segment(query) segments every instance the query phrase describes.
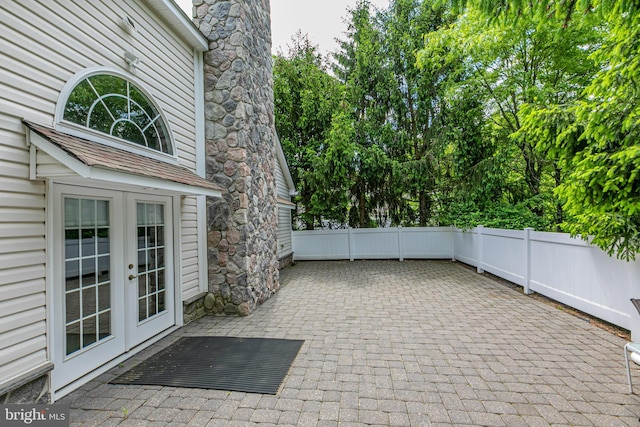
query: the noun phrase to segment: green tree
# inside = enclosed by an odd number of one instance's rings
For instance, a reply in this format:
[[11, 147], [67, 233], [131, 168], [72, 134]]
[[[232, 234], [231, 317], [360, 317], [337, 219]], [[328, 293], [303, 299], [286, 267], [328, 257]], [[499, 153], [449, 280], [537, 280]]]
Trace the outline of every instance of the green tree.
[[[435, 31], [448, 22], [449, 18], [445, 8], [432, 8], [430, 3], [417, 0], [394, 0], [387, 12], [383, 14], [384, 32], [383, 54], [387, 61], [394, 80], [391, 90], [389, 117], [394, 130], [392, 139], [387, 147], [390, 156], [397, 165], [396, 169], [400, 172], [401, 181], [395, 180], [394, 185], [401, 184], [405, 194], [409, 196], [417, 207], [418, 225], [423, 226], [427, 225], [433, 216], [434, 204], [439, 192], [441, 169], [439, 163], [444, 125], [443, 117], [445, 109], [444, 84], [451, 67], [449, 64], [427, 70], [418, 68], [416, 62], [416, 53], [423, 45], [423, 36]], [[405, 209], [402, 203], [397, 203], [397, 218]]]
[[600, 35], [589, 21], [566, 29], [551, 20], [542, 20], [532, 16], [523, 16], [512, 22], [497, 21], [488, 27], [486, 15], [471, 5], [452, 26], [432, 34], [420, 54], [420, 63], [425, 67], [431, 68], [452, 62], [464, 64], [451, 87], [454, 93], [473, 91], [481, 99], [488, 124], [485, 134], [492, 139], [497, 153], [494, 157], [507, 173], [502, 186], [503, 201], [511, 205], [523, 204], [540, 217], [547, 216], [547, 223], [561, 223], [562, 213], [553, 197], [553, 190], [561, 181], [561, 169], [548, 155], [548, 149], [539, 145], [537, 140], [522, 128], [523, 110], [526, 106], [542, 106], [564, 104], [576, 99], [595, 71], [592, 61], [588, 59]]
[[[530, 109], [526, 124], [529, 130], [538, 134], [542, 143], [566, 169], [565, 175], [556, 191], [570, 217], [565, 227], [574, 235], [593, 236], [593, 243], [625, 260], [633, 259], [640, 250], [640, 150], [637, 145], [640, 134], [640, 94], [638, 82], [640, 78], [640, 2], [624, 0], [574, 0], [565, 2], [543, 1], [530, 3], [519, 0], [468, 0], [497, 21], [508, 23], [526, 16], [554, 22], [562, 28], [572, 29], [582, 16], [589, 15], [601, 22], [597, 23], [608, 30], [603, 37], [604, 42], [591, 56], [600, 69], [582, 93], [582, 97], [566, 105], [553, 105], [546, 109]], [[467, 0], [457, 1], [459, 7], [466, 6]]]
[[345, 86], [345, 100], [354, 124], [353, 140], [356, 150], [353, 181], [351, 189], [352, 204], [348, 220], [352, 226], [363, 227], [371, 226], [377, 210], [386, 208], [385, 191], [391, 170], [383, 146], [391, 131], [387, 118], [389, 107], [389, 96], [392, 79], [382, 54], [383, 34], [380, 24], [375, 18], [371, 4], [366, 0], [360, 0], [354, 9], [350, 11], [346, 41], [341, 42], [341, 51], [336, 55], [337, 63], [333, 71]]
[[343, 94], [343, 88], [339, 81], [328, 73], [323, 59], [316, 47], [310, 43], [307, 36], [299, 33], [293, 37], [288, 56], [279, 55], [274, 57], [274, 92], [276, 128], [291, 171], [292, 176], [299, 192], [297, 199], [298, 208], [296, 217], [302, 221], [307, 229], [312, 229], [319, 218], [317, 209], [310, 209], [312, 198], [317, 190], [317, 183], [309, 173], [313, 168], [315, 159], [325, 150], [324, 141], [328, 138], [332, 125], [332, 117], [339, 107]]
[[319, 219], [319, 223], [323, 224], [327, 221], [332, 225], [340, 226], [347, 223], [349, 211], [351, 204], [350, 190], [355, 171], [354, 167], [356, 154], [356, 148], [353, 143], [354, 125], [347, 113], [343, 111], [335, 114], [332, 121], [332, 126], [321, 153], [314, 158], [312, 163], [313, 167], [306, 173], [315, 190], [307, 207], [308, 211]]
[[584, 98], [569, 107], [569, 112], [575, 117], [575, 121], [559, 134], [555, 145], [557, 158], [572, 170], [557, 190], [573, 220], [567, 227], [571, 234], [592, 235], [594, 243], [623, 259], [634, 259], [640, 248], [640, 90], [640, 13], [637, 9], [630, 17], [609, 16], [609, 22], [612, 28], [603, 45], [593, 56], [603, 67], [584, 92]]

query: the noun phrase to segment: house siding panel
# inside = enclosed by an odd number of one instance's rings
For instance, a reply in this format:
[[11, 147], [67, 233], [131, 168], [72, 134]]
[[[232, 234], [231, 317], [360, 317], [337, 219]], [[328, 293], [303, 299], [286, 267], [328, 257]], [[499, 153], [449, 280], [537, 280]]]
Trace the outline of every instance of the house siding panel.
[[279, 208], [278, 213], [278, 257], [281, 258], [287, 256], [292, 253], [291, 225], [291, 214], [289, 209], [283, 208]]
[[[192, 47], [168, 29], [145, 1], [38, 1], [0, 1], [0, 93], [0, 259], [0, 344], [0, 379], [15, 378], [47, 361], [45, 318], [46, 309], [45, 278], [45, 221], [46, 207], [45, 184], [41, 181], [29, 181], [29, 152], [21, 119], [52, 126], [55, 121], [56, 105], [63, 87], [75, 74], [94, 66], [129, 72], [123, 57], [125, 50], [134, 51], [143, 61], [131, 78], [148, 91], [163, 112], [173, 136], [180, 164], [195, 171], [195, 92]], [[190, 238], [184, 248], [183, 265], [187, 274], [181, 278], [186, 289], [198, 288], [198, 277], [192, 273], [199, 260]], [[196, 228], [195, 198], [186, 198], [182, 211], [181, 232], [189, 237]], [[37, 158], [40, 172], [52, 176], [68, 175], [70, 171], [39, 151]], [[136, 22], [137, 31], [130, 36], [120, 27], [121, 17], [129, 15]]]
[[[0, 377], [5, 381], [0, 383], [0, 388], [3, 388], [11, 383], [15, 378], [19, 378], [22, 374], [30, 371], [39, 366], [43, 365], [42, 361], [47, 359], [46, 350], [39, 350], [24, 356], [20, 356], [21, 353], [13, 351], [4, 352], [0, 352], [0, 356], [13, 361], [6, 364], [0, 365]], [[43, 347], [46, 342], [41, 338], [37, 343], [37, 347]]]
[[[199, 278], [197, 273], [200, 260], [199, 259], [197, 247], [197, 223], [196, 219], [197, 209], [196, 197], [188, 197], [183, 199], [182, 208], [182, 229], [181, 233], [182, 239], [182, 298], [185, 300], [199, 292]], [[192, 274], [195, 270], [196, 274]]]
[[276, 162], [276, 176], [277, 196], [289, 200], [290, 198], [289, 191], [280, 162]]
[[69, 176], [74, 174], [70, 169], [63, 165], [53, 158], [40, 150], [37, 150], [36, 159], [37, 168], [36, 173], [37, 176]]
[[[293, 252], [291, 234], [291, 210], [287, 207], [279, 205], [278, 210], [278, 228], [277, 232], [278, 246], [278, 258], [281, 259], [289, 255]], [[276, 160], [276, 185], [277, 197], [285, 200], [290, 201], [290, 190], [285, 178], [282, 166], [280, 162]]]

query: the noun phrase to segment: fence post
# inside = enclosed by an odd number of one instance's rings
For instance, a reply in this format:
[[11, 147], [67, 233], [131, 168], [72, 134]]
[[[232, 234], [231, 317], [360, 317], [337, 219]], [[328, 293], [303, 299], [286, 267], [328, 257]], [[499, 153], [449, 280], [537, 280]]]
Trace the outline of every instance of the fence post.
[[349, 259], [350, 261], [354, 261], [354, 255], [353, 240], [353, 236], [352, 229], [349, 225], [348, 230], [348, 239], [349, 255]]
[[397, 228], [398, 236], [398, 247], [399, 261], [404, 261], [403, 241], [402, 236], [402, 226], [398, 226]]
[[531, 232], [535, 229], [531, 228], [524, 228], [525, 260], [525, 265], [524, 284], [523, 288], [524, 294], [530, 294], [533, 292], [530, 290], [531, 268], [531, 251], [530, 242]]
[[477, 266], [477, 273], [484, 273], [484, 270], [482, 269], [483, 257], [483, 238], [484, 226], [482, 225], [478, 225], [476, 229], [477, 229], [478, 237]]
[[456, 227], [452, 226], [450, 226], [449, 235], [450, 233], [451, 247], [451, 261], [456, 261], [455, 252], [455, 237]]

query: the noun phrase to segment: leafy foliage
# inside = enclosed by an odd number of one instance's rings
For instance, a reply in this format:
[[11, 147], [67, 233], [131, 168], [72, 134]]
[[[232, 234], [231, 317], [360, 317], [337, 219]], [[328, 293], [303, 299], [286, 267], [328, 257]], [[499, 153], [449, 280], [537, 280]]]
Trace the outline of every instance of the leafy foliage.
[[[607, 29], [601, 33], [602, 43], [591, 42], [592, 52], [589, 58], [597, 69], [585, 78], [583, 88], [574, 99], [537, 106], [527, 106], [523, 110], [524, 132], [538, 137], [538, 147], [549, 150], [549, 156], [556, 160], [564, 173], [555, 191], [569, 217], [562, 226], [572, 234], [594, 239], [593, 243], [622, 259], [633, 259], [640, 250], [640, 200], [639, 153], [638, 144], [640, 116], [640, 95], [637, 88], [640, 74], [640, 6], [638, 2], [623, 0], [575, 0], [567, 2], [543, 2], [527, 3], [516, 0], [479, 0], [457, 4], [474, 5], [499, 22], [513, 22], [524, 18], [551, 21], [571, 34], [582, 29], [585, 17], [593, 28]], [[584, 49], [584, 45], [577, 44], [578, 49]]]
[[355, 227], [448, 224], [566, 231], [589, 238], [613, 255], [632, 260], [640, 249], [640, 151], [638, 147], [640, 107], [640, 3], [627, 0], [582, 0], [526, 2], [521, 0], [391, 0], [388, 10], [376, 11], [367, 0], [360, 0], [347, 16], [348, 30], [330, 69], [307, 39], [298, 33], [288, 57], [274, 57], [276, 125], [300, 192], [298, 219], [308, 227], [348, 224]]
[[287, 57], [277, 55], [274, 59], [274, 91], [276, 127], [294, 180], [297, 184], [299, 209], [296, 216], [308, 228], [313, 228], [318, 219], [318, 209], [309, 209], [312, 198], [318, 189], [317, 182], [309, 172], [313, 170], [315, 159], [323, 153], [325, 140], [329, 135], [332, 125], [333, 116], [340, 104], [344, 90], [340, 82], [328, 73], [322, 57], [317, 51], [317, 47], [312, 45], [306, 36], [299, 33], [292, 39], [293, 44]]
[[558, 189], [558, 194], [565, 202], [565, 209], [574, 215], [575, 220], [566, 227], [572, 234], [593, 235], [593, 242], [624, 259], [633, 259], [640, 250], [640, 141], [640, 92], [638, 88], [640, 73], [640, 12], [623, 18], [619, 16], [611, 17], [612, 28], [604, 44], [592, 57], [605, 65], [586, 89], [584, 98], [568, 108], [569, 113], [574, 115], [575, 121], [565, 128], [555, 141], [556, 156], [572, 170]]

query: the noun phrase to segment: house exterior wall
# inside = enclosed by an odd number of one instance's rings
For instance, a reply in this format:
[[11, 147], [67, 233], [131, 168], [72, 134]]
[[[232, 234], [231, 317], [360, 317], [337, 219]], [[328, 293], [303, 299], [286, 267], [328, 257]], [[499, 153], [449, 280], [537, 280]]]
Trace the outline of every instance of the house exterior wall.
[[[124, 72], [130, 71], [123, 58], [124, 51], [134, 51], [143, 61], [131, 77], [146, 89], [163, 112], [174, 138], [179, 164], [192, 170], [196, 170], [195, 119], [194, 49], [168, 28], [146, 1], [120, 0], [87, 1], [73, 0], [40, 2], [26, 0], [0, 2], [0, 170], [0, 403], [15, 400], [15, 388], [36, 377], [40, 377], [51, 368], [47, 342], [47, 282], [46, 226], [48, 213], [46, 209], [47, 187], [43, 180], [30, 180], [29, 155], [21, 119], [54, 126], [56, 106], [63, 86], [77, 73], [92, 67], [103, 67]], [[199, 286], [197, 273], [200, 263], [207, 261], [198, 258], [197, 217], [195, 197], [184, 197], [181, 204], [181, 252], [183, 297], [196, 293]], [[51, 175], [54, 171], [63, 174], [67, 171], [45, 154], [39, 151], [38, 158], [40, 171]], [[126, 14], [135, 22], [137, 30], [129, 35], [122, 27], [121, 20]], [[35, 399], [42, 401], [47, 399], [46, 389], [35, 392]]]
[[[293, 207], [287, 204], [278, 202], [278, 230], [277, 234], [278, 240], [278, 257], [281, 267], [288, 262], [284, 260], [292, 255], [292, 238], [291, 211]], [[276, 184], [278, 200], [290, 202], [291, 200], [290, 192], [291, 190], [285, 178], [282, 164], [279, 160], [276, 164]]]
[[273, 111], [273, 82], [271, 56], [270, 9], [268, 0], [244, 1], [194, 0], [195, 17], [194, 22], [209, 41], [209, 51], [205, 56], [205, 90], [207, 177], [224, 189], [222, 198], [208, 201], [209, 281], [209, 294], [204, 302], [207, 311], [214, 314], [247, 315], [279, 288], [277, 249], [277, 211], [275, 174], [276, 140]]

